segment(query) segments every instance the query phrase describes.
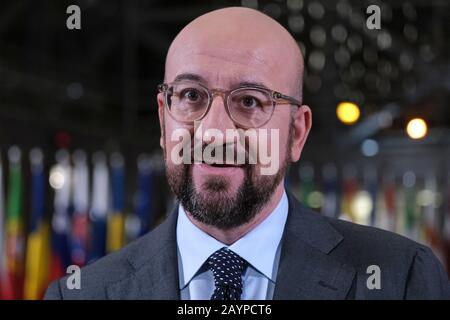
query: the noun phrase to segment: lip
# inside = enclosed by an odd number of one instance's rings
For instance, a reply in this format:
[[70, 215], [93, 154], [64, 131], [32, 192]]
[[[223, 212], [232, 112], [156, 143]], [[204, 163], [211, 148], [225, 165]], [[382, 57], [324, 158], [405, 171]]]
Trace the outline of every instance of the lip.
[[229, 175], [236, 174], [237, 171], [243, 170], [243, 166], [236, 165], [220, 166], [215, 166], [209, 165], [205, 163], [200, 163], [198, 164], [194, 164], [194, 168], [199, 170], [202, 173], [206, 174], [225, 175]]

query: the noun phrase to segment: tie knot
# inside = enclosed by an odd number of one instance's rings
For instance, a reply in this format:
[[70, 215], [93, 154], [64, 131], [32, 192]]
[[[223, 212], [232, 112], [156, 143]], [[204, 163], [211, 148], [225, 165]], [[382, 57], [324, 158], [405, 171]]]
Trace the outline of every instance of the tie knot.
[[208, 259], [208, 264], [210, 269], [213, 273], [216, 287], [231, 287], [241, 292], [242, 290], [242, 275], [247, 265], [247, 262], [237, 254], [227, 248], [224, 247], [211, 255]]

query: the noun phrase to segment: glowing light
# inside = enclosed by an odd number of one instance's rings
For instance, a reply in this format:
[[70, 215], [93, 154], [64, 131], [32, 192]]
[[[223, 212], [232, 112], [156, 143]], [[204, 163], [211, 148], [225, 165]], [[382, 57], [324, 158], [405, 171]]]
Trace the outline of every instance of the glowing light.
[[314, 209], [318, 209], [322, 207], [324, 203], [324, 198], [322, 193], [318, 191], [314, 191], [310, 193], [307, 198], [307, 203]]
[[310, 67], [319, 71], [323, 69], [325, 65], [326, 61], [326, 58], [324, 53], [320, 51], [313, 51], [310, 55], [308, 61], [308, 63]]
[[[293, 15], [288, 18], [288, 23], [289, 27], [293, 32], [297, 32], [298, 33], [303, 31], [304, 27], [304, 19], [302, 15]], [[303, 53], [303, 50], [302, 51]]]
[[403, 183], [404, 187], [409, 188], [415, 187], [414, 186], [416, 182], [416, 177], [415, 173], [411, 171], [408, 171], [404, 173], [403, 178]]
[[345, 124], [349, 125], [353, 124], [358, 121], [358, 120], [360, 116], [360, 111], [359, 107], [355, 104], [351, 102], [341, 102], [337, 107], [337, 116], [339, 120]]
[[325, 29], [320, 26], [313, 26], [310, 32], [310, 38], [312, 43], [316, 46], [320, 47], [325, 45], [326, 41], [326, 33]]
[[365, 156], [370, 157], [377, 155], [379, 151], [379, 146], [378, 142], [372, 139], [365, 139], [361, 146], [361, 151]]
[[435, 194], [432, 190], [426, 189], [419, 191], [417, 195], [416, 202], [419, 206], [431, 206], [435, 204], [435, 198], [436, 198]]
[[377, 41], [378, 47], [382, 50], [388, 49], [391, 45], [392, 41], [392, 38], [390, 34], [386, 31], [383, 31], [379, 33], [377, 37]]
[[359, 191], [355, 196], [351, 204], [351, 211], [353, 212], [354, 218], [356, 223], [361, 224], [367, 225], [370, 221], [370, 217], [373, 207], [373, 202], [369, 192], [365, 191]]
[[18, 146], [13, 145], [15, 146], [11, 146], [8, 151], [8, 155], [10, 162], [14, 163], [18, 163], [20, 161], [21, 157], [21, 151]]
[[295, 11], [301, 10], [303, 7], [303, 0], [287, 0], [287, 7], [292, 10]]
[[347, 38], [347, 34], [348, 34], [346, 29], [343, 25], [339, 24], [334, 26], [333, 25], [331, 32], [332, 37], [336, 42], [343, 43]]
[[323, 16], [325, 12], [325, 10], [322, 4], [318, 2], [310, 2], [308, 6], [308, 12], [310, 15], [312, 17], [316, 19], [321, 19]]
[[425, 137], [427, 133], [428, 130], [426, 122], [422, 119], [420, 118], [415, 118], [410, 121], [407, 125], [406, 130], [409, 137], [413, 139], [420, 139]]
[[64, 172], [62, 168], [58, 166], [56, 166], [51, 169], [49, 177], [49, 182], [52, 188], [56, 189], [60, 189], [63, 187], [65, 180]]
[[66, 90], [67, 96], [72, 99], [75, 100], [77, 100], [81, 98], [84, 94], [84, 90], [83, 85], [77, 82], [76, 82], [69, 84]]
[[341, 46], [335, 51], [334, 56], [335, 60], [338, 64], [342, 66], [346, 66], [349, 62], [351, 58], [350, 54], [346, 48], [342, 46]]

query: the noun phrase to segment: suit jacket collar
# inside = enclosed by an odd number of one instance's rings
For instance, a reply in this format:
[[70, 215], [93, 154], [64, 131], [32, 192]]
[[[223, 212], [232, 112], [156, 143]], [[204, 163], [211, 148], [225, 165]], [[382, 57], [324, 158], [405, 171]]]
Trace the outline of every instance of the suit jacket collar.
[[[343, 240], [343, 236], [330, 225], [325, 218], [301, 205], [292, 195], [288, 193], [289, 207], [288, 217], [283, 235], [281, 253], [274, 295], [274, 299], [344, 299], [351, 286], [355, 273], [354, 269], [341, 263], [329, 256], [330, 252]], [[114, 299], [180, 299], [176, 237], [177, 205], [162, 224], [150, 233], [135, 242], [133, 250], [129, 250], [128, 261], [135, 270], [121, 281], [111, 284], [107, 289], [108, 297]]]
[[289, 213], [282, 241], [282, 246], [278, 273], [274, 295], [274, 299], [344, 299], [351, 287], [355, 273], [354, 269], [341, 263], [333, 258], [329, 254], [343, 239], [342, 235], [330, 225], [323, 216], [304, 207], [290, 194], [288, 194], [289, 204]]
[[113, 299], [134, 299], [169, 300], [176, 300], [180, 299], [178, 272], [178, 265], [176, 239], [176, 225], [178, 204], [163, 222], [151, 232], [135, 242], [133, 248], [127, 258], [134, 271], [122, 280], [111, 285], [107, 289], [108, 298]]

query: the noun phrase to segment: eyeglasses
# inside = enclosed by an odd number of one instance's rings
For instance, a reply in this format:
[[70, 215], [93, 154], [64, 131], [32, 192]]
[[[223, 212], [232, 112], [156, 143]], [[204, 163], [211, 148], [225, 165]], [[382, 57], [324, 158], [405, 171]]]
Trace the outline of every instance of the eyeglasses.
[[265, 125], [270, 119], [276, 105], [293, 105], [302, 106], [301, 102], [294, 98], [266, 88], [257, 86], [240, 87], [232, 90], [211, 90], [196, 81], [184, 80], [168, 83], [163, 83], [158, 86], [159, 92], [163, 93], [165, 98], [165, 104], [171, 116], [177, 121], [184, 123], [191, 123], [195, 121], [200, 120], [208, 113], [215, 95], [219, 95], [223, 97], [227, 112], [232, 120], [241, 127], [250, 128], [255, 128]]

